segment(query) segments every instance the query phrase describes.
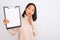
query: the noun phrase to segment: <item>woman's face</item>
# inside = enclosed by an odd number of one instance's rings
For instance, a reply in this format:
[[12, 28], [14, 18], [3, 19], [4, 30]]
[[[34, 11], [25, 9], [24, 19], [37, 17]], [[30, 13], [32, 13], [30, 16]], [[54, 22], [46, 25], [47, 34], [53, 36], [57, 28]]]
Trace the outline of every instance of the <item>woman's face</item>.
[[28, 6], [25, 10], [26, 12], [26, 15], [30, 17], [31, 16], [34, 14], [35, 8], [33, 5]]

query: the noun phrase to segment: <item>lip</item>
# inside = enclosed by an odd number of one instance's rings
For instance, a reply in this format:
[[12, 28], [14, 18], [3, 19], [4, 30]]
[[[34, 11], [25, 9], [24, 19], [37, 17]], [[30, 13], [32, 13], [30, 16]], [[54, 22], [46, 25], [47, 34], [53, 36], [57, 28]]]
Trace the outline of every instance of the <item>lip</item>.
[[28, 16], [31, 16], [30, 12], [29, 14], [28, 12]]
[[31, 13], [27, 13], [30, 15], [31, 15]]

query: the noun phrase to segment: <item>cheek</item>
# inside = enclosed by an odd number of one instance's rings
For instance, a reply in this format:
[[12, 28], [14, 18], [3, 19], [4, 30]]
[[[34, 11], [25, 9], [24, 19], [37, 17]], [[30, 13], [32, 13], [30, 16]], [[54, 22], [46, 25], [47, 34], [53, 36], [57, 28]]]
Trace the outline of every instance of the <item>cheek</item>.
[[30, 16], [29, 11], [30, 10], [26, 10], [26, 15], [29, 16]]
[[35, 14], [33, 13], [35, 12], [31, 12], [31, 15]]
[[26, 14], [30, 13], [28, 12], [30, 11], [26, 10]]
[[34, 14], [34, 11], [28, 10], [27, 8], [26, 13], [26, 14], [31, 16], [32, 15]]
[[30, 10], [26, 9], [26, 13], [29, 13], [29, 11]]

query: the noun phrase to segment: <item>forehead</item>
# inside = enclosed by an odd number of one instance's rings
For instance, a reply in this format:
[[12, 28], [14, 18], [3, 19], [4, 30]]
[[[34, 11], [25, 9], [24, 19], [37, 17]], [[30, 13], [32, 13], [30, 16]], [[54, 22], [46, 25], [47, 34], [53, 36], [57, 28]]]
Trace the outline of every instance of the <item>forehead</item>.
[[29, 5], [28, 8], [35, 8], [34, 5]]

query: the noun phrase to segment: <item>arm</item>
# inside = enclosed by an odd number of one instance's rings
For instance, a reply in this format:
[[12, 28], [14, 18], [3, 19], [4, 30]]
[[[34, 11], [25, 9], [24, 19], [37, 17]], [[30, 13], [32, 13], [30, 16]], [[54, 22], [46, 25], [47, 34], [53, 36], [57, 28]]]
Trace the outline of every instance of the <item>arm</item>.
[[37, 34], [36, 28], [37, 26], [36, 27], [37, 23], [35, 20], [34, 22], [31, 16], [28, 20], [32, 27], [33, 36], [36, 36]]
[[[14, 28], [12, 29], [8, 29], [8, 32], [13, 35], [14, 35], [18, 32], [18, 28]], [[9, 24], [9, 20], [8, 19], [4, 19], [3, 22], [6, 26], [7, 24], [8, 22]]]
[[37, 24], [35, 20], [32, 24], [32, 26], [33, 36], [36, 36], [37, 34], [37, 28], [36, 30]]
[[14, 28], [12, 29], [8, 29], [8, 32], [12, 35], [14, 36], [18, 31], [18, 28]]

